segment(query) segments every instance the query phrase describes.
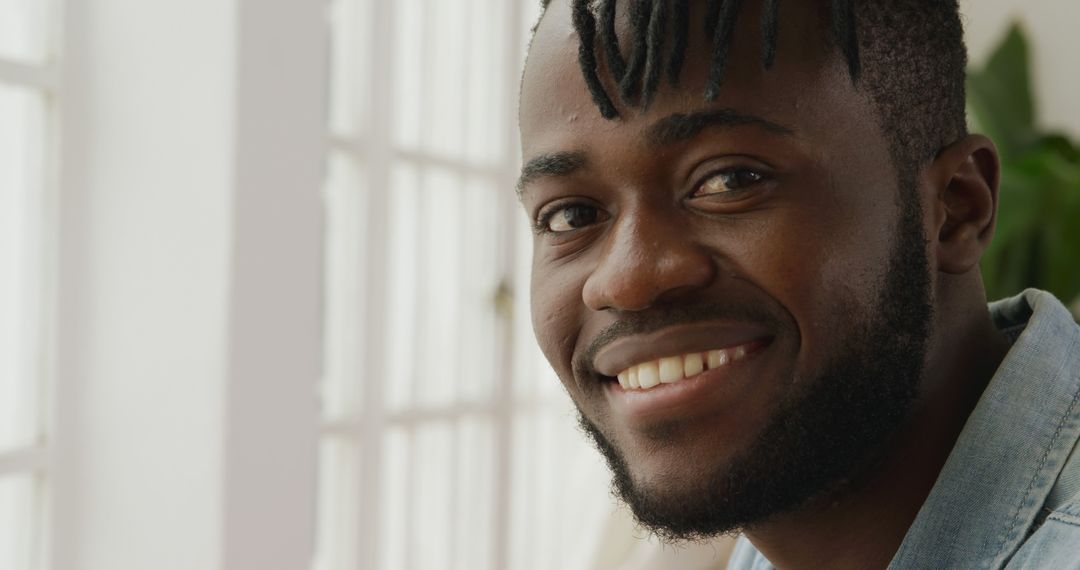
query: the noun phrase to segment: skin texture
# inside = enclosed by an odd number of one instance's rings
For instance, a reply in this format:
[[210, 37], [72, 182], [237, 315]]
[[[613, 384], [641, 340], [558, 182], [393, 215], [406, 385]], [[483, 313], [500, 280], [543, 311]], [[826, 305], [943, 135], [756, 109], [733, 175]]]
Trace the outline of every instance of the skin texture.
[[[582, 227], [561, 233], [538, 232], [535, 239], [532, 292], [533, 322], [538, 342], [589, 426], [625, 463], [629, 485], [663, 501], [700, 493], [758, 443], [785, 404], [818, 389], [878, 320], [900, 242], [905, 200], [920, 213], [925, 280], [932, 316], [918, 352], [918, 396], [866, 461], [804, 500], [741, 529], [780, 568], [884, 568], [929, 491], [967, 417], [1008, 347], [990, 323], [977, 263], [994, 230], [999, 162], [991, 141], [970, 135], [945, 148], [903, 183], [870, 100], [850, 81], [845, 64], [825, 41], [816, 9], [806, 3], [786, 3], [775, 68], [762, 71], [756, 25], [738, 26], [725, 85], [714, 103], [703, 100], [708, 48], [699, 34], [692, 34], [680, 89], [663, 88], [647, 111], [620, 107], [620, 120], [604, 121], [591, 100], [577, 64], [577, 42], [566, 1], [555, 0], [537, 29], [522, 84], [520, 121], [524, 162], [547, 156], [541, 175], [527, 171], [519, 192], [527, 216], [543, 228], [543, 216], [555, 211], [554, 226], [566, 229], [566, 207]], [[768, 345], [715, 385], [696, 404], [633, 415], [619, 401], [603, 368], [604, 342], [617, 337], [641, 360], [701, 350], [702, 334], [686, 324], [702, 322], [716, 329], [752, 331]], [[657, 125], [669, 116], [720, 110], [724, 115], [765, 119], [705, 127], [689, 138], [665, 136]], [[742, 190], [703, 196], [702, 185], [711, 190], [742, 181]], [[756, 3], [750, 3], [744, 22], [757, 22]], [[605, 69], [600, 67], [609, 94], [617, 92]]]

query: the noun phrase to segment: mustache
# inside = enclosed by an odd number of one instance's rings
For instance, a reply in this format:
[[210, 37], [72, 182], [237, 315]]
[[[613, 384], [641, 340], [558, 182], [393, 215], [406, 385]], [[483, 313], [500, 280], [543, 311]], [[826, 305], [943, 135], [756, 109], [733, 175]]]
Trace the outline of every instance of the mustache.
[[597, 354], [607, 345], [621, 338], [651, 333], [671, 326], [692, 324], [718, 320], [762, 324], [774, 330], [789, 328], [782, 320], [758, 305], [738, 302], [710, 302], [675, 305], [639, 312], [623, 314], [619, 320], [603, 329], [592, 339], [576, 361], [574, 368], [581, 371], [587, 371], [593, 375], [597, 374], [593, 363]]

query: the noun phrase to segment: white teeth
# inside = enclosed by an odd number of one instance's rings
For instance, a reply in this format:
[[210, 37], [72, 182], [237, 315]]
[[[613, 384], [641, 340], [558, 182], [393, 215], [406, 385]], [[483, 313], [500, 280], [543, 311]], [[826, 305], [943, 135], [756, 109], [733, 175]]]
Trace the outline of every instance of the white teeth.
[[746, 358], [747, 354], [746, 344], [735, 348], [708, 351], [707, 353], [690, 353], [682, 356], [666, 357], [632, 366], [618, 375], [618, 381], [624, 390], [648, 390], [662, 383], [668, 384], [696, 376], [707, 370], [715, 369]]
[[660, 383], [659, 368], [658, 364], [656, 361], [639, 365], [638, 376], [641, 389], [647, 389], [652, 388]]
[[685, 356], [684, 359], [684, 376], [688, 378], [697, 375], [704, 371], [704, 361], [702, 355], [699, 353], [693, 353]]
[[714, 369], [727, 363], [727, 355], [725, 351], [719, 350], [708, 351], [708, 369]]
[[659, 378], [662, 383], [672, 383], [684, 379], [684, 369], [683, 358], [679, 357], [660, 358], [659, 365]]

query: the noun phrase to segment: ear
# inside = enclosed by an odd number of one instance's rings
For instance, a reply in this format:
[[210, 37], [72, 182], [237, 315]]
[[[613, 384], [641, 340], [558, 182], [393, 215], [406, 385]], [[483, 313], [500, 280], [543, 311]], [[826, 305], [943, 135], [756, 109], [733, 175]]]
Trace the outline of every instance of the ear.
[[934, 161], [927, 172], [930, 196], [927, 204], [932, 215], [933, 231], [929, 236], [936, 236], [935, 246], [938, 270], [950, 274], [960, 275], [977, 268], [980, 258], [990, 243], [996, 224], [1000, 170], [999, 156], [993, 141], [981, 135], [969, 135], [943, 150]]

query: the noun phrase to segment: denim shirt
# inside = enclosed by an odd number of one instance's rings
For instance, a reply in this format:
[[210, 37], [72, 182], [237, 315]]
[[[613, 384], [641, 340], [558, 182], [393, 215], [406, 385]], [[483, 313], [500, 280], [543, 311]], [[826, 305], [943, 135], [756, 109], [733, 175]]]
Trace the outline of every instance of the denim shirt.
[[[991, 315], [998, 329], [1014, 343], [971, 413], [938, 478], [890, 564], [889, 569], [1003, 568], [1012, 569], [1080, 569], [1080, 424], [1080, 330], [1067, 309], [1051, 294], [1031, 289], [1016, 297], [990, 304]], [[728, 565], [729, 570], [773, 570], [773, 566], [742, 536]]]

